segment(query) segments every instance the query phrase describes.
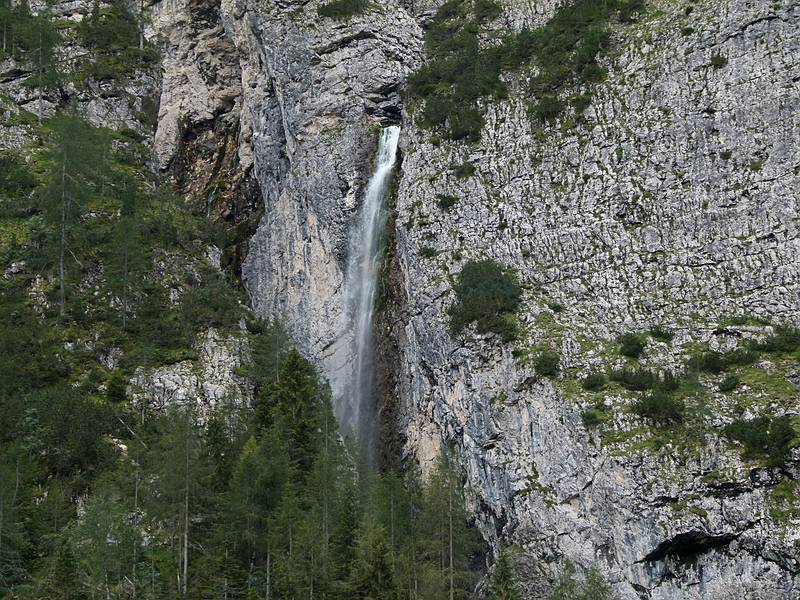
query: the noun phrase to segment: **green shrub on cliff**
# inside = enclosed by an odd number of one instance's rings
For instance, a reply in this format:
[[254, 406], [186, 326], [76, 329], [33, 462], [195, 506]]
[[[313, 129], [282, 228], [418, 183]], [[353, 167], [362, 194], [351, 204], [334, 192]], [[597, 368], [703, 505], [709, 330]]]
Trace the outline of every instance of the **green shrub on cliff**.
[[546, 377], [556, 377], [560, 371], [560, 356], [554, 351], [545, 349], [538, 353], [533, 362], [535, 371], [539, 376]]
[[469, 323], [475, 323], [479, 332], [483, 333], [490, 332], [497, 333], [505, 342], [515, 338], [517, 334], [515, 313], [520, 304], [522, 291], [513, 270], [489, 259], [478, 261], [469, 261], [458, 275], [454, 287], [457, 299], [449, 310], [451, 328], [454, 333], [460, 333]]
[[775, 327], [775, 332], [771, 335], [763, 342], [754, 344], [753, 349], [770, 353], [788, 353], [793, 352], [800, 347], [800, 329], [784, 326]]
[[786, 416], [772, 418], [767, 416], [763, 416], [748, 420], [738, 420], [726, 426], [724, 431], [725, 436], [742, 444], [745, 457], [753, 459], [760, 458], [766, 458], [770, 466], [781, 466], [791, 457], [791, 449], [799, 444], [800, 438], [796, 429], [796, 417]]
[[645, 339], [640, 335], [632, 333], [628, 333], [621, 336], [618, 341], [621, 343], [620, 353], [624, 356], [631, 358], [638, 358], [644, 350], [646, 343]]
[[663, 390], [656, 390], [646, 395], [641, 397], [635, 401], [632, 407], [632, 411], [637, 415], [661, 425], [671, 425], [676, 423], [680, 423], [683, 419], [685, 410], [685, 403], [683, 399], [675, 396]]
[[596, 372], [592, 372], [587, 375], [584, 379], [582, 383], [583, 390], [591, 391], [595, 391], [600, 389], [604, 387], [606, 383], [606, 376], [602, 373]]
[[611, 22], [629, 23], [642, 11], [643, 0], [576, 0], [561, 7], [547, 24], [535, 30], [523, 29], [517, 33], [505, 35], [499, 44], [485, 44], [482, 37], [494, 34], [486, 26], [500, 15], [500, 7], [490, 0], [448, 0], [439, 9], [429, 24], [426, 36], [426, 50], [431, 60], [408, 78], [408, 89], [411, 95], [425, 100], [421, 121], [423, 126], [437, 130], [445, 137], [453, 140], [478, 141], [484, 122], [485, 99], [504, 99], [507, 95], [507, 88], [501, 77], [503, 72], [518, 70], [532, 63], [539, 68], [530, 85], [531, 115], [539, 121], [552, 121], [564, 113], [570, 105], [565, 98], [580, 88], [590, 88], [574, 97], [572, 105], [578, 116], [589, 106], [591, 86], [605, 78], [606, 71], [597, 60], [598, 55], [608, 48], [611, 42], [609, 31]]
[[13, 199], [21, 195], [27, 194], [35, 185], [35, 181], [28, 167], [22, 159], [13, 154], [0, 154], [0, 198], [6, 198]]
[[341, 20], [347, 20], [356, 15], [366, 12], [370, 4], [368, 0], [332, 0], [334, 1], [319, 6], [317, 10], [319, 16]]
[[120, 79], [131, 76], [136, 69], [148, 66], [154, 62], [158, 55], [156, 48], [145, 40], [141, 18], [133, 13], [123, 1], [115, 0], [109, 6], [101, 8], [96, 1], [90, 14], [78, 24], [77, 31], [81, 44], [92, 51], [82, 61], [79, 77], [93, 79], [98, 81]]

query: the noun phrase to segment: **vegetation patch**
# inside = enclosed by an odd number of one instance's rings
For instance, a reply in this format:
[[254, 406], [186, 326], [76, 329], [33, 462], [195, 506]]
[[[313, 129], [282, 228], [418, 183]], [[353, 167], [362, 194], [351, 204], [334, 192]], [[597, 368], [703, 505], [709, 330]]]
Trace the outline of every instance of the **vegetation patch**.
[[732, 391], [737, 388], [740, 384], [740, 380], [736, 375], [731, 375], [726, 377], [719, 383], [718, 387], [719, 391], [723, 392], [723, 393]]
[[587, 429], [597, 427], [610, 420], [610, 416], [607, 410], [602, 406], [596, 406], [586, 410], [581, 414], [582, 422]]
[[321, 5], [317, 8], [318, 16], [340, 20], [347, 20], [357, 15], [365, 13], [370, 8], [371, 4], [369, 0], [335, 0]]
[[542, 377], [557, 377], [560, 371], [560, 356], [555, 352], [548, 349], [544, 349], [537, 354], [533, 361], [534, 368], [537, 374]]
[[658, 380], [657, 374], [652, 371], [645, 369], [634, 369], [626, 368], [624, 369], [611, 371], [609, 375], [610, 380], [620, 383], [627, 389], [633, 391], [642, 391], [652, 389]]
[[642, 334], [627, 333], [619, 337], [618, 341], [621, 345], [620, 350], [620, 354], [627, 357], [636, 359], [640, 357], [644, 350], [646, 344], [646, 340]]
[[471, 163], [466, 161], [459, 164], [451, 165], [450, 169], [456, 178], [461, 179], [465, 179], [474, 175], [475, 173], [475, 166]]
[[449, 211], [457, 204], [458, 200], [457, 196], [442, 194], [437, 194], [437, 206], [443, 211]]
[[13, 2], [5, 0], [0, 3], [0, 24], [2, 24], [3, 42], [0, 48], [0, 58], [10, 57], [19, 60], [27, 59], [47, 62], [50, 68], [54, 67], [55, 60], [54, 51], [55, 47], [61, 38], [46, 8], [36, 15], [31, 13], [29, 2]]
[[720, 373], [733, 366], [743, 366], [753, 364], [758, 358], [758, 353], [749, 349], [738, 349], [727, 353], [722, 353], [714, 351], [705, 352], [695, 356], [690, 360], [689, 365], [692, 368], [702, 372], [713, 373]]
[[664, 390], [656, 390], [637, 399], [634, 403], [631, 408], [634, 413], [644, 418], [661, 425], [671, 425], [679, 423], [683, 420], [686, 407], [683, 398], [678, 397]]
[[660, 325], [656, 325], [649, 330], [650, 335], [654, 338], [666, 342], [671, 342], [674, 337], [674, 333], [670, 330]]
[[774, 417], [763, 416], [748, 420], [738, 420], [726, 426], [724, 432], [727, 437], [742, 444], [744, 456], [751, 459], [764, 459], [770, 466], [783, 466], [791, 455], [791, 448], [798, 446], [797, 417], [788, 416]]
[[[628, 23], [643, 9], [643, 0], [577, 0], [560, 8], [550, 22], [536, 30], [524, 29], [518, 33], [506, 35], [496, 43], [488, 44], [479, 41], [487, 32], [487, 24], [500, 14], [500, 6], [491, 0], [448, 0], [439, 8], [426, 33], [426, 48], [430, 61], [408, 79], [409, 94], [426, 101], [421, 120], [422, 125], [440, 131], [444, 137], [454, 140], [477, 141], [480, 137], [484, 112], [482, 100], [488, 98], [500, 99], [507, 97], [507, 88], [500, 75], [505, 71], [513, 71], [534, 63], [538, 71], [531, 84], [531, 114], [541, 121], [550, 121], [562, 115], [571, 105], [578, 115], [587, 107], [590, 99], [587, 90], [607, 76], [596, 57], [610, 46], [609, 24], [613, 21]], [[566, 99], [569, 90], [577, 91], [572, 98]]]
[[454, 288], [457, 300], [448, 310], [452, 332], [460, 334], [468, 324], [475, 323], [478, 331], [482, 333], [491, 332], [498, 334], [505, 342], [517, 338], [518, 328], [515, 314], [521, 302], [522, 291], [514, 271], [492, 260], [468, 261], [457, 276]]
[[595, 372], [589, 374], [583, 379], [582, 384], [583, 389], [590, 391], [594, 391], [601, 390], [605, 386], [607, 379], [603, 373]]
[[797, 489], [797, 481], [788, 479], [781, 482], [773, 488], [770, 497], [770, 506], [769, 510], [771, 518], [780, 523], [786, 523], [800, 518], [800, 502], [798, 502]]
[[768, 337], [764, 342], [752, 344], [752, 350], [761, 351], [774, 354], [779, 353], [785, 354], [793, 352], [800, 348], [800, 330], [794, 327], [784, 326], [777, 326], [773, 334]]
[[718, 51], [716, 51], [711, 54], [710, 61], [711, 66], [716, 69], [720, 69], [724, 67], [728, 64], [728, 58]]
[[79, 77], [96, 81], [123, 79], [139, 68], [143, 68], [153, 64], [158, 58], [158, 53], [155, 47], [145, 42], [144, 34], [144, 24], [141, 19], [133, 14], [125, 3], [120, 0], [113, 0], [108, 7], [101, 9], [98, 3], [94, 5], [91, 14], [77, 25], [78, 38], [83, 46], [91, 50], [90, 56], [83, 60]]
[[431, 259], [436, 257], [439, 253], [435, 248], [426, 245], [421, 247], [419, 252], [420, 256], [427, 259]]
[[24, 161], [16, 155], [9, 153], [4, 154], [0, 154], [0, 199], [6, 198], [9, 204], [16, 198], [23, 197], [31, 191], [35, 184], [35, 180], [30, 170]]

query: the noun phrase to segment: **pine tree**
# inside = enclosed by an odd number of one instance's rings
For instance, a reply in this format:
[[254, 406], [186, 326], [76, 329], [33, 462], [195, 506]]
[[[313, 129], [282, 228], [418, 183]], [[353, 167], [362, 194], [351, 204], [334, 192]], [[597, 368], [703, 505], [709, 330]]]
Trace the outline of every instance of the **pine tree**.
[[136, 576], [136, 557], [141, 555], [141, 542], [139, 533], [130, 523], [128, 511], [116, 493], [109, 489], [100, 489], [87, 502], [82, 516], [78, 524], [71, 532], [74, 546], [77, 550], [78, 561], [91, 594], [97, 593], [107, 598], [119, 594], [122, 580], [133, 582]]
[[68, 112], [53, 119], [50, 125], [52, 130], [51, 143], [47, 153], [47, 184], [40, 190], [39, 198], [46, 229], [43, 260], [47, 263], [54, 263], [57, 269], [59, 314], [63, 317], [66, 313], [67, 291], [70, 264], [81, 265], [76, 249], [76, 244], [82, 224], [81, 219], [91, 194], [105, 176], [108, 138], [105, 133], [90, 126], [73, 112]]
[[315, 576], [317, 593], [325, 594], [333, 589], [333, 584], [337, 570], [336, 558], [332, 554], [332, 541], [337, 500], [337, 482], [346, 472], [346, 461], [342, 447], [339, 443], [338, 429], [328, 394], [323, 398], [320, 422], [320, 438], [314, 463], [305, 485], [310, 519], [309, 526], [315, 539], [316, 550], [313, 563], [316, 572]]
[[599, 570], [595, 564], [589, 569], [583, 582], [578, 582], [575, 576], [576, 572], [575, 565], [567, 559], [563, 565], [555, 586], [550, 596], [550, 600], [611, 600], [610, 588]]
[[250, 338], [251, 352], [251, 363], [242, 371], [255, 382], [254, 407], [255, 411], [254, 419], [257, 430], [264, 430], [272, 423], [271, 406], [271, 393], [272, 387], [279, 377], [281, 371], [283, 359], [289, 350], [290, 338], [280, 322], [250, 321], [247, 328], [252, 334]]
[[311, 467], [319, 442], [319, 428], [322, 412], [324, 391], [314, 367], [295, 350], [290, 350], [283, 360], [279, 378], [273, 383], [270, 401], [272, 405], [272, 419], [287, 432], [289, 454], [293, 464], [302, 473], [307, 473]]
[[118, 302], [122, 329], [126, 329], [134, 307], [134, 291], [148, 266], [146, 245], [142, 229], [142, 220], [139, 208], [140, 197], [135, 183], [130, 177], [124, 177], [120, 183], [118, 195], [122, 203], [120, 217], [113, 229], [110, 255], [107, 260], [105, 272], [110, 291], [115, 295]]
[[24, 573], [22, 566], [22, 553], [25, 549], [26, 545], [25, 533], [20, 512], [21, 495], [25, 483], [22, 464], [23, 456], [20, 447], [11, 447], [8, 452], [0, 455], [0, 594], [7, 592], [10, 586], [21, 578]]
[[463, 485], [457, 463], [448, 450], [442, 450], [436, 468], [425, 487], [422, 516], [424, 537], [422, 543], [425, 550], [424, 559], [438, 566], [438, 571], [430, 573], [426, 586], [426, 594], [453, 599], [468, 597], [474, 582], [474, 576], [469, 567], [469, 558], [477, 546], [476, 532], [468, 527], [463, 491]]
[[593, 565], [587, 573], [581, 596], [581, 600], [612, 600], [610, 588], [608, 584], [597, 566]]
[[289, 477], [289, 460], [286, 452], [284, 439], [275, 431], [269, 431], [259, 440], [253, 437], [245, 444], [231, 479], [229, 490], [223, 500], [224, 506], [226, 537], [235, 553], [247, 568], [265, 566], [270, 552], [272, 513], [278, 509], [282, 494]]
[[150, 449], [147, 459], [150, 473], [148, 477], [154, 482], [148, 500], [149, 513], [158, 521], [166, 525], [172, 550], [171, 572], [176, 573], [177, 593], [182, 596], [187, 596], [190, 586], [190, 567], [192, 543], [194, 533], [192, 525], [197, 516], [203, 514], [206, 499], [205, 490], [209, 469], [203, 460], [202, 441], [195, 417], [190, 410], [175, 408], [159, 421], [160, 435]]
[[384, 528], [368, 519], [362, 526], [357, 538], [355, 554], [349, 577], [349, 590], [352, 597], [373, 600], [397, 600], [398, 592], [395, 582]]
[[515, 588], [515, 578], [512, 564], [508, 557], [506, 550], [501, 548], [490, 583], [489, 600], [521, 600], [521, 595], [518, 589]]
[[333, 554], [335, 558], [335, 567], [339, 581], [347, 578], [355, 554], [356, 538], [363, 512], [359, 484], [357, 468], [353, 462], [351, 453], [346, 453], [337, 486], [336, 502], [333, 514], [331, 541]]
[[82, 596], [78, 582], [78, 573], [77, 562], [71, 545], [67, 537], [65, 536], [60, 539], [56, 548], [49, 585], [50, 589], [59, 600], [76, 600]]
[[549, 600], [577, 600], [579, 592], [578, 584], [575, 578], [575, 569], [574, 565], [571, 561], [567, 560], [562, 566], [554, 588], [549, 596]]

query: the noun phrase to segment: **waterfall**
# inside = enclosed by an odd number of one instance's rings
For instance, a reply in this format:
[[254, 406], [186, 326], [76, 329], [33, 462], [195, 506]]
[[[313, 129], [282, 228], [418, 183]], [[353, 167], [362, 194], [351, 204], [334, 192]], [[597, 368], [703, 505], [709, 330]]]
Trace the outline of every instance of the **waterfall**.
[[400, 130], [398, 126], [391, 126], [381, 131], [374, 169], [366, 189], [358, 221], [352, 229], [343, 298], [345, 319], [349, 344], [348, 353], [349, 364], [337, 399], [337, 410], [344, 433], [357, 433], [364, 442], [370, 437], [374, 385], [372, 324], [376, 291], [381, 265], [381, 235], [386, 223], [386, 211], [384, 202], [396, 156]]

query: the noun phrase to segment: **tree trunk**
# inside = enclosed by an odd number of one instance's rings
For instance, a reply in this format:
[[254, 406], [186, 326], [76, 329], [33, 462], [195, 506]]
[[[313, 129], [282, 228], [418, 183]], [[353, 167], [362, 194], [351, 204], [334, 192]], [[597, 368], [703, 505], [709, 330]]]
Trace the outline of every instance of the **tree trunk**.
[[452, 479], [448, 473], [448, 500], [449, 538], [449, 580], [450, 592], [449, 596], [450, 600], [454, 600], [454, 581], [453, 558], [453, 514], [452, 491]]
[[186, 442], [185, 467], [185, 484], [184, 507], [183, 556], [183, 570], [182, 595], [186, 596], [188, 588], [188, 541], [189, 519], [189, 433], [187, 432]]
[[[138, 551], [138, 545], [134, 539], [134, 541], [132, 571], [132, 576], [133, 598], [137, 598], [137, 573]], [[138, 514], [138, 498], [139, 476], [139, 472], [137, 467], [135, 483], [134, 504], [134, 514]]]
[[128, 239], [125, 243], [123, 277], [123, 331], [126, 330], [128, 306], [128, 256], [129, 252]]
[[42, 29], [43, 25], [40, 25], [40, 35], [39, 58], [39, 69], [38, 102], [38, 122], [40, 126], [42, 123], [42, 107], [43, 63], [43, 33]]
[[4, 514], [4, 502], [2, 496], [0, 496], [0, 561], [4, 560], [3, 559], [3, 536]]
[[139, 7], [140, 11], [139, 20], [139, 49], [142, 50], [144, 49], [144, 0], [140, 0], [140, 5]]
[[65, 316], [65, 263], [66, 241], [66, 235], [68, 211], [68, 203], [66, 189], [66, 155], [62, 160], [61, 188], [62, 192], [61, 202], [62, 206], [60, 246], [59, 262], [60, 302], [60, 317]]
[[270, 579], [271, 575], [271, 549], [269, 544], [267, 549], [266, 574], [266, 600], [270, 600], [271, 594], [271, 583]]

